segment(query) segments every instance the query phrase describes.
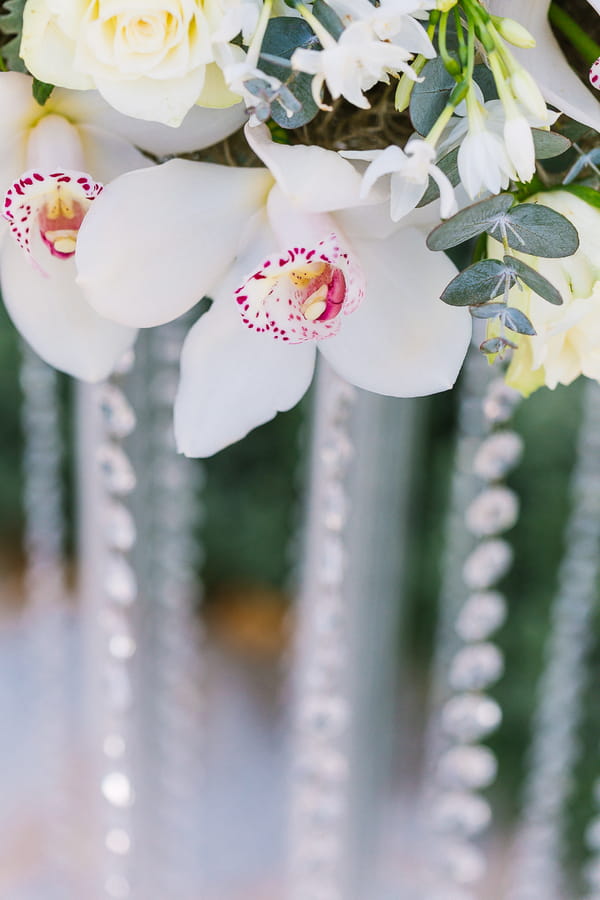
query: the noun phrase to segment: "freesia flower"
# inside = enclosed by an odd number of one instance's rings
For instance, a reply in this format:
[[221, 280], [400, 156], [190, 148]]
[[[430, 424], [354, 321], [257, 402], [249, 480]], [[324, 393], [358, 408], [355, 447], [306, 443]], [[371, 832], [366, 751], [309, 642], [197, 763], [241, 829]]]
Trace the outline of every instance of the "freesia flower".
[[[514, 53], [522, 62], [540, 88], [547, 102], [578, 121], [600, 131], [600, 105], [597, 99], [579, 78], [570, 65], [552, 32], [548, 19], [550, 0], [528, 0], [527, 4], [519, 0], [489, 0], [488, 5], [489, 11], [494, 15], [512, 17], [521, 22], [536, 40], [536, 48], [524, 50], [515, 49]], [[587, 0], [593, 8], [598, 12], [598, 0]]]
[[334, 100], [342, 96], [359, 108], [369, 108], [370, 104], [363, 92], [374, 86], [378, 81], [389, 82], [389, 73], [402, 71], [412, 78], [418, 78], [407, 63], [413, 55], [404, 47], [374, 38], [371, 27], [367, 22], [357, 21], [346, 27], [337, 42], [326, 33], [318, 35], [324, 49], [318, 50], [299, 48], [294, 51], [291, 60], [292, 68], [313, 75], [312, 91], [316, 103], [322, 107], [322, 91], [325, 84]]
[[225, 124], [218, 114], [214, 118], [198, 108], [183, 125], [180, 135], [161, 125], [144, 126], [115, 112], [94, 92], [72, 93], [57, 89], [43, 108], [32, 98], [30, 77], [17, 73], [0, 73], [0, 194], [5, 219], [0, 237], [0, 280], [4, 302], [15, 325], [40, 356], [55, 367], [86, 380], [95, 381], [106, 377], [135, 338], [135, 329], [113, 323], [97, 314], [86, 302], [75, 282], [74, 251], [82, 221], [105, 183], [126, 171], [152, 165], [133, 144], [161, 153], [198, 147], [206, 138], [211, 144], [238, 123], [231, 112], [225, 113]]
[[435, 7], [435, 0], [428, 0], [424, 3], [416, 3], [411, 0], [383, 0], [377, 7], [367, 0], [330, 0], [329, 4], [344, 22], [362, 21], [370, 26], [375, 37], [382, 41], [389, 40], [403, 47], [411, 53], [418, 53], [428, 58], [433, 58], [436, 54], [431, 41], [423, 25], [415, 18], [415, 14]]
[[[518, 172], [513, 160], [515, 153], [519, 154], [518, 145], [520, 134], [513, 134], [508, 126], [513, 159], [509, 154], [506, 140], [507, 130], [504, 106], [499, 99], [482, 103], [471, 90], [464, 109], [458, 109], [443, 134], [438, 150], [439, 155], [443, 156], [454, 147], [459, 146], [458, 165], [461, 180], [469, 196], [474, 199], [484, 190], [495, 193], [506, 188], [511, 180], [518, 180], [522, 174], [524, 180], [529, 180], [532, 163], [535, 167], [535, 156], [531, 149], [532, 140], [530, 134], [522, 143], [521, 151], [525, 157], [519, 162], [522, 171]], [[559, 114], [551, 112], [545, 108], [545, 115], [538, 119], [522, 108], [519, 128], [546, 127], [554, 123]], [[526, 119], [526, 127], [521, 123]]]
[[362, 151], [345, 151], [342, 155], [349, 159], [358, 159], [371, 162], [364, 174], [361, 196], [366, 197], [376, 181], [384, 175], [391, 174], [390, 195], [392, 220], [397, 222], [415, 208], [427, 190], [430, 176], [439, 187], [441, 203], [440, 211], [443, 218], [451, 216], [457, 209], [453, 188], [447, 176], [435, 165], [436, 149], [426, 141], [413, 137], [408, 142], [404, 150], [397, 146], [391, 145], [384, 150]]
[[[580, 247], [572, 257], [557, 259], [536, 259], [516, 253], [527, 264], [534, 267], [560, 291], [564, 302], [559, 306], [550, 304], [525, 287], [522, 291], [513, 287], [510, 296], [510, 305], [523, 310], [531, 321], [536, 331], [535, 336], [515, 335], [514, 340], [518, 347], [513, 356], [507, 374], [507, 382], [526, 395], [543, 385], [554, 388], [559, 384], [569, 384], [582, 374], [600, 381], [600, 211], [569, 192], [559, 190], [536, 195], [527, 201], [546, 205], [568, 218], [579, 231]], [[503, 254], [502, 247], [490, 238], [489, 243], [490, 253], [500, 259]]]
[[[21, 54], [30, 72], [43, 81], [73, 89], [97, 89], [109, 104], [126, 115], [178, 126], [195, 103], [200, 102], [207, 106], [229, 105], [237, 100], [224, 92], [224, 81], [214, 63], [215, 59], [210, 30], [223, 24], [217, 4], [212, 4], [210, 22], [203, 3], [192, 0], [150, 0], [132, 5], [124, 0], [98, 0], [92, 3], [75, 3], [70, 0], [27, 0], [24, 11]], [[242, 12], [239, 20], [245, 24], [246, 18]]]
[[[174, 161], [152, 170], [127, 174], [107, 187], [84, 220], [77, 248], [78, 280], [89, 301], [101, 313], [127, 325], [156, 325], [180, 315], [206, 294], [215, 301], [192, 328], [183, 347], [180, 384], [175, 411], [175, 431], [180, 450], [191, 456], [209, 456], [300, 400], [312, 380], [317, 348], [341, 376], [368, 390], [395, 396], [417, 396], [447, 389], [453, 384], [467, 348], [471, 327], [467, 312], [447, 307], [436, 298], [455, 269], [445, 256], [428, 252], [420, 230], [392, 226], [384, 203], [360, 205], [360, 175], [339, 154], [316, 147], [273, 144], [266, 127], [247, 128], [248, 141], [269, 169], [229, 169], [208, 164]], [[156, 193], [164, 198], [159, 218], [152, 214]], [[111, 255], [111, 267], [102, 264], [102, 253]]]

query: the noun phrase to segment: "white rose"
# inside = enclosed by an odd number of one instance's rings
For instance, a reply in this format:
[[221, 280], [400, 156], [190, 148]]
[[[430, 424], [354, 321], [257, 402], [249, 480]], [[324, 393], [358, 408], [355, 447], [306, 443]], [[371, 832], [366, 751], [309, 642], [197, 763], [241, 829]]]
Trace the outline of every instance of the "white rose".
[[[507, 382], [526, 396], [544, 384], [553, 390], [558, 384], [569, 384], [582, 374], [600, 382], [600, 210], [567, 191], [557, 190], [536, 195], [528, 201], [543, 204], [562, 214], [576, 226], [581, 244], [573, 256], [565, 258], [534, 258], [517, 253], [515, 255], [537, 270], [557, 288], [563, 297], [563, 304], [559, 306], [550, 304], [525, 287], [523, 291], [513, 288], [510, 297], [510, 305], [522, 309], [530, 319], [536, 331], [536, 336], [510, 336], [518, 344], [507, 373]], [[489, 240], [490, 255], [501, 258], [502, 250], [497, 242]]]
[[[214, 60], [210, 29], [202, 0], [27, 0], [24, 13], [21, 54], [29, 70], [40, 80], [74, 89], [97, 88], [109, 104], [126, 115], [177, 126], [191, 107], [199, 100], [206, 82], [207, 68]], [[236, 100], [232, 96], [223, 103], [213, 102], [209, 96], [205, 105], [227, 105]], [[211, 66], [208, 74], [211, 88], [213, 84], [216, 66]]]

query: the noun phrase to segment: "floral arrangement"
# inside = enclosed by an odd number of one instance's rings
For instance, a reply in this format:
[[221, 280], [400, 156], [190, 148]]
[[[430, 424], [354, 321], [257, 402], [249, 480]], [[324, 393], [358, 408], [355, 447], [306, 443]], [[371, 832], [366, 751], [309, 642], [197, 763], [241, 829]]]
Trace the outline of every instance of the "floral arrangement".
[[[180, 383], [174, 411], [177, 446], [189, 456], [209, 456], [297, 402], [311, 383], [317, 351], [350, 383], [381, 394], [410, 398], [445, 390], [453, 386], [474, 333], [489, 361], [508, 357], [507, 380], [525, 394], [584, 376], [600, 379], [600, 197], [598, 193], [600, 106], [592, 88], [600, 83], [599, 50], [591, 37], [600, 3], [581, 1], [585, 23], [544, 0], [312, 0], [142, 0], [133, 6], [116, 0], [5, 0], [0, 25], [4, 70], [0, 74], [0, 176], [5, 230], [0, 237], [0, 280], [4, 302], [18, 330], [48, 363], [83, 380], [106, 379], [135, 340], [138, 329], [169, 323], [208, 297], [212, 303], [191, 327], [182, 351]], [[551, 20], [590, 74], [590, 88], [570, 64], [549, 25]]]

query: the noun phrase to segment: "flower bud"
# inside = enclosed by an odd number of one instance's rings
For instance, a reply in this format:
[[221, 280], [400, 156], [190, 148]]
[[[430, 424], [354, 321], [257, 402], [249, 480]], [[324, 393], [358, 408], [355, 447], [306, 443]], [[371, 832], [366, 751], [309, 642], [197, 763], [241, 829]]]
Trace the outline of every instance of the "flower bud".
[[537, 84], [533, 78], [523, 67], [519, 66], [512, 73], [510, 77], [510, 81], [512, 93], [539, 122], [535, 124], [545, 125], [548, 117], [548, 112], [544, 98]]
[[522, 25], [518, 22], [510, 18], [504, 17], [495, 21], [496, 27], [503, 38], [513, 45], [525, 49], [530, 49], [536, 46], [536, 40], [530, 32]]
[[437, 0], [437, 9], [442, 12], [447, 12], [453, 8], [456, 4], [458, 0]]

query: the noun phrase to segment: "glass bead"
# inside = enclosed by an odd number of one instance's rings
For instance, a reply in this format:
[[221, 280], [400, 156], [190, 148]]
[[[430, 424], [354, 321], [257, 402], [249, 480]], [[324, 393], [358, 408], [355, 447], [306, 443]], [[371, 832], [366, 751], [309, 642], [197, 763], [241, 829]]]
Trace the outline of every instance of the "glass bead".
[[456, 655], [451, 665], [449, 679], [451, 686], [458, 691], [481, 690], [499, 679], [502, 675], [504, 666], [503, 655], [497, 647], [490, 643], [479, 643], [462, 648]]
[[482, 442], [474, 457], [473, 464], [473, 471], [479, 477], [489, 481], [495, 481], [505, 477], [508, 472], [518, 464], [522, 456], [524, 447], [523, 439], [516, 432], [503, 430], [495, 433]]
[[467, 791], [449, 791], [439, 797], [432, 811], [433, 826], [439, 831], [444, 831], [454, 834], [460, 834], [465, 837], [475, 836], [488, 827], [491, 820], [491, 809], [489, 804], [485, 799]]
[[499, 705], [492, 698], [471, 694], [462, 694], [450, 699], [442, 709], [442, 721], [444, 729], [447, 733], [464, 742], [476, 741], [484, 737], [497, 728], [501, 721], [502, 715]]
[[515, 493], [508, 488], [499, 486], [490, 488], [481, 492], [466, 510], [465, 519], [468, 530], [478, 537], [490, 537], [512, 528], [518, 519], [519, 509], [519, 502]]
[[473, 594], [467, 599], [458, 616], [455, 628], [459, 636], [466, 642], [485, 640], [504, 623], [507, 613], [507, 607], [505, 598], [500, 592], [492, 591], [482, 591]]
[[463, 569], [464, 581], [471, 590], [483, 590], [492, 586], [506, 574], [512, 562], [513, 556], [513, 550], [507, 542], [499, 539], [488, 539], [479, 544], [466, 560]]
[[446, 751], [439, 761], [439, 775], [441, 780], [449, 786], [477, 789], [486, 788], [495, 780], [498, 768], [496, 758], [492, 752], [487, 747], [477, 746], [457, 746]]

